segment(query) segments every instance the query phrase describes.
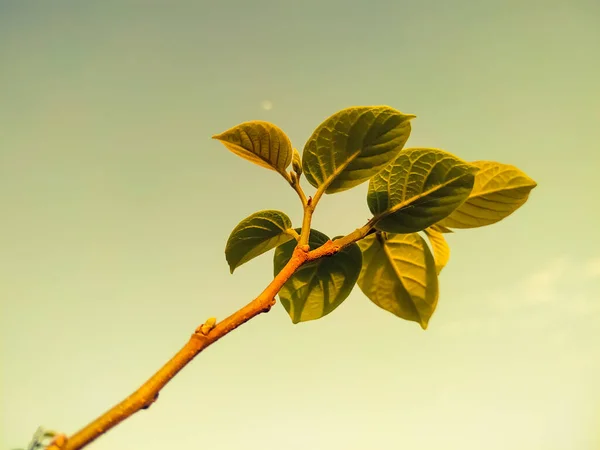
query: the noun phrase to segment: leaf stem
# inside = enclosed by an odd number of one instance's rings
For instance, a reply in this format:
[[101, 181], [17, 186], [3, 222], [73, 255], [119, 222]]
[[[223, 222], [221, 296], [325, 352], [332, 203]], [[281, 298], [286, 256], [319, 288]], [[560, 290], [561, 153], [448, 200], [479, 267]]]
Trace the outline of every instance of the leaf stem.
[[362, 239], [368, 235], [375, 231], [373, 225], [373, 221], [372, 219], [363, 226], [357, 229], [351, 233], [343, 237], [337, 239], [333, 241], [333, 244], [340, 248], [338, 251], [349, 245]]
[[315, 208], [324, 193], [327, 186], [324, 185], [322, 186], [316, 190], [314, 197], [312, 199], [312, 204]]
[[297, 241], [301, 240], [300, 239], [300, 236], [296, 231], [295, 229], [291, 228], [285, 230], [285, 233], [291, 236]]
[[309, 197], [304, 206], [304, 213], [302, 226], [301, 237], [298, 245], [307, 245], [308, 243], [311, 223], [312, 221], [312, 217], [317, 205], [323, 194], [327, 186], [320, 186], [315, 193], [314, 197]]
[[297, 175], [294, 177], [290, 177], [289, 182], [292, 187], [298, 195], [301, 201], [303, 207], [306, 207], [307, 203], [307, 198], [301, 186], [299, 181], [299, 177]]
[[300, 198], [303, 208], [303, 219], [300, 236], [297, 239], [299, 248], [308, 244], [308, 241], [312, 216], [314, 209], [314, 202], [311, 197], [307, 198], [300, 184], [298, 175], [291, 179], [290, 184]]
[[[303, 221], [300, 236], [294, 236], [298, 242], [298, 247], [302, 247], [308, 244], [308, 241], [312, 215], [314, 211], [314, 203], [311, 197], [307, 198], [300, 184], [299, 180], [300, 176], [292, 172], [289, 175], [289, 183], [298, 195], [302, 204], [303, 210]], [[291, 230], [296, 234], [295, 230]]]

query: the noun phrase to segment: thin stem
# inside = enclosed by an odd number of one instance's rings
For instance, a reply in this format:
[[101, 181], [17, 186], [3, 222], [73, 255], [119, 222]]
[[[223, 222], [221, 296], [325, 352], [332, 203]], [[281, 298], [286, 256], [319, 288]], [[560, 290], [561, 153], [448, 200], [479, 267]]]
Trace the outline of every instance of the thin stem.
[[289, 183], [298, 195], [301, 201], [303, 207], [306, 207], [307, 203], [307, 198], [301, 186], [299, 181], [299, 177], [297, 175], [293, 178], [290, 177]]
[[309, 197], [305, 206], [304, 207], [304, 212], [302, 228], [301, 237], [298, 245], [307, 245], [309, 240], [310, 228], [314, 212], [318, 203], [325, 191], [327, 185], [323, 185], [319, 187], [315, 193], [314, 197]]
[[292, 228], [286, 230], [283, 232], [291, 236], [297, 241], [301, 240], [300, 239], [300, 235], [296, 232], [296, 230]]
[[300, 184], [298, 175], [292, 174], [296, 176], [291, 177], [290, 185], [291, 185], [298, 195], [301, 201], [303, 208], [303, 220], [300, 237], [296, 239], [298, 240], [298, 246], [304, 246], [308, 244], [308, 240], [311, 221], [313, 210], [314, 212], [314, 207], [311, 206], [311, 197], [307, 198]]
[[308, 245], [312, 217], [314, 210], [314, 206], [309, 202], [304, 208], [304, 212], [302, 225], [300, 239], [298, 243], [299, 246], [303, 246]]
[[329, 186], [327, 185], [322, 185], [321, 187], [317, 189], [311, 203], [314, 209], [316, 206], [325, 192], [325, 189]]
[[292, 173], [290, 184], [300, 198], [303, 208], [303, 219], [301, 231], [298, 241], [298, 246], [304, 246], [308, 244], [308, 241], [312, 215], [314, 211], [314, 203], [311, 197], [307, 198], [300, 184], [300, 176], [294, 173]]
[[338, 251], [349, 245], [362, 239], [374, 231], [371, 221], [370, 221], [362, 227], [357, 229], [351, 233], [343, 237], [337, 239], [332, 243], [339, 248]]

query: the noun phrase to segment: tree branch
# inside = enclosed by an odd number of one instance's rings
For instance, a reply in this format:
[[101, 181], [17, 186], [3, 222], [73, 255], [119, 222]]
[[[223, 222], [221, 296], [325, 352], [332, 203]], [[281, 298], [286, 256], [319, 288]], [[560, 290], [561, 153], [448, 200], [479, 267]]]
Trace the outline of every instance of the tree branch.
[[335, 254], [348, 245], [366, 236], [370, 229], [370, 223], [342, 238], [327, 242], [317, 249], [310, 251], [308, 245], [298, 245], [289, 261], [261, 294], [248, 304], [216, 325], [205, 334], [202, 326], [198, 327], [184, 346], [161, 368], [137, 390], [124, 400], [103, 414], [95, 420], [68, 438], [64, 435], [58, 435], [46, 450], [79, 450], [138, 411], [149, 408], [157, 399], [160, 391], [173, 377], [206, 348], [247, 321], [264, 312], [268, 312], [275, 303], [275, 297], [284, 284], [294, 273], [304, 263]]

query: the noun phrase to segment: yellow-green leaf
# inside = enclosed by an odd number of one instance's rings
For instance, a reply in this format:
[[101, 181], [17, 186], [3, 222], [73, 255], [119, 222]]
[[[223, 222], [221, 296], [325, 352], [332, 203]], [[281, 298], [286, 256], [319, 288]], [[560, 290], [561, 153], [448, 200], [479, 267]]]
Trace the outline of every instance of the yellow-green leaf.
[[419, 323], [423, 329], [427, 328], [430, 319], [437, 305], [439, 292], [438, 283], [434, 259], [425, 241], [418, 233], [404, 234], [395, 234], [377, 233], [358, 242], [363, 255], [363, 265], [358, 281], [358, 285], [363, 292], [373, 303], [403, 319]]
[[434, 224], [447, 216], [468, 198], [474, 183], [474, 173], [479, 169], [449, 153], [438, 149], [422, 148], [410, 148], [402, 151], [396, 159], [370, 180], [367, 201], [370, 210], [377, 220], [375, 226], [378, 230], [395, 233], [411, 233], [420, 231]]
[[242, 221], [234, 228], [229, 237], [226, 246], [225, 253], [231, 274], [238, 267], [248, 261], [284, 243], [293, 239], [293, 234], [291, 229], [292, 223], [288, 216], [282, 212], [274, 210], [264, 210], [253, 214]]
[[530, 192], [538, 184], [515, 166], [489, 161], [475, 161], [470, 164], [480, 168], [475, 177], [474, 187], [467, 200], [447, 217], [439, 222], [440, 226], [460, 229], [481, 227], [493, 224], [509, 216], [526, 202]]
[[442, 226], [438, 223], [437, 223], [429, 227], [429, 228], [439, 232], [447, 234], [448, 233], [453, 233], [453, 231], [449, 228]]
[[218, 135], [213, 136], [213, 139], [219, 140], [226, 148], [239, 156], [265, 168], [274, 170], [280, 173], [288, 180], [288, 176], [286, 170], [292, 161], [293, 153], [291, 143], [287, 135], [279, 128], [273, 124], [265, 121], [249, 121], [238, 125]]
[[[280, 290], [279, 297], [282, 304], [288, 313], [293, 323], [316, 320], [332, 312], [349, 296], [358, 278], [361, 268], [362, 257], [360, 250], [356, 244], [351, 244], [333, 256], [325, 257], [303, 265], [292, 275]], [[274, 274], [277, 275], [287, 263], [292, 256], [296, 243], [289, 242], [278, 247], [275, 252], [274, 259]], [[329, 238], [318, 230], [311, 229], [308, 243], [311, 249], [315, 249], [327, 242]]]
[[398, 111], [388, 106], [362, 106], [344, 109], [327, 118], [313, 133], [305, 145], [302, 157], [302, 165], [306, 179], [313, 187], [325, 189], [326, 195], [346, 190], [365, 182], [384, 168], [402, 149], [410, 134], [411, 128], [410, 122], [415, 116]]
[[443, 234], [439, 231], [432, 227], [429, 227], [424, 230], [431, 244], [435, 261], [436, 269], [437, 274], [439, 275], [441, 271], [447, 264], [449, 260], [450, 256], [450, 248]]

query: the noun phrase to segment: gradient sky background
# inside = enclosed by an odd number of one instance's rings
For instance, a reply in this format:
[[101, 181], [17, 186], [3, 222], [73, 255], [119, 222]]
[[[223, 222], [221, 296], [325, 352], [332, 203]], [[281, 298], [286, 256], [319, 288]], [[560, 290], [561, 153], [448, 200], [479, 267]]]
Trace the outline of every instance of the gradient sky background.
[[[250, 322], [203, 353], [165, 388], [156, 404], [118, 426], [90, 447], [99, 450], [187, 448], [286, 450], [395, 448], [417, 450], [600, 450], [600, 241], [598, 234], [600, 79], [600, 3], [596, 0], [552, 1], [236, 1], [203, 2], [0, 2], [0, 287], [1, 385], [0, 448], [24, 447], [39, 424], [71, 434], [134, 390], [183, 345], [196, 326], [212, 315], [222, 319], [255, 297], [272, 278], [272, 254], [262, 256], [230, 275], [223, 250], [231, 229], [246, 216], [261, 209], [284, 209], [299, 227], [300, 206], [294, 193], [278, 175], [238, 158], [209, 137], [246, 120], [263, 119], [283, 127], [299, 150], [320, 121], [347, 106], [386, 104], [417, 116], [408, 146], [441, 147], [467, 160], [486, 159], [515, 164], [539, 183], [524, 208], [497, 225], [450, 235], [451, 260], [441, 277], [441, 300], [427, 331], [379, 309], [356, 288], [343, 305], [320, 321], [293, 325], [281, 305]], [[369, 219], [365, 185], [322, 200], [313, 226], [331, 236], [349, 232]]]

